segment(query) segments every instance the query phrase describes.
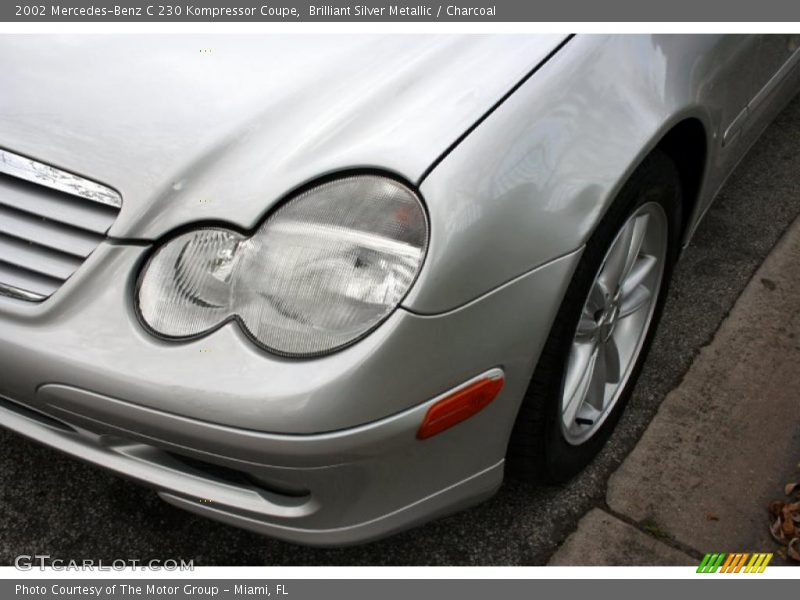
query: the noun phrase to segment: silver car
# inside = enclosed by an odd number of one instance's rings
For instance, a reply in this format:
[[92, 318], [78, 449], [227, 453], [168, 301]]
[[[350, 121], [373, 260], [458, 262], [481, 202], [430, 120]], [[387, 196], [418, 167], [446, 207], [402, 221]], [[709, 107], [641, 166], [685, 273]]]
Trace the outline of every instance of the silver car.
[[0, 41], [0, 424], [22, 435], [153, 487], [165, 501], [195, 513], [293, 542], [330, 546], [369, 540], [481, 501], [498, 489], [506, 470], [523, 477], [562, 481], [575, 475], [602, 448], [629, 397], [659, 319], [673, 265], [723, 182], [772, 117], [798, 89], [798, 40], [793, 36], [236, 36], [5, 36]]

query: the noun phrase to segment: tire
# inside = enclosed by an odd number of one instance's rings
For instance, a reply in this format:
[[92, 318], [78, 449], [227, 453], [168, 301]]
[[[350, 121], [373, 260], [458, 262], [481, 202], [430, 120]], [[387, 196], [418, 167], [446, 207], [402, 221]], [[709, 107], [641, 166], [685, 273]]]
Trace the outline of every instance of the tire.
[[[679, 176], [674, 163], [657, 149], [645, 159], [623, 187], [588, 241], [544, 346], [512, 431], [507, 462], [510, 474], [527, 479], [551, 482], [565, 482], [582, 470], [600, 451], [612, 432], [634, 388], [661, 316], [670, 278], [678, 254], [681, 225], [681, 193]], [[642, 237], [654, 250], [654, 256], [663, 250], [658, 285], [655, 274], [648, 274], [653, 289], [647, 315], [631, 312], [634, 301], [620, 300], [621, 290], [609, 301], [610, 293], [603, 293], [601, 302], [597, 301], [598, 291], [612, 288], [606, 283], [615, 257], [619, 257], [628, 240]], [[629, 250], [630, 257], [613, 274], [622, 273], [632, 259], [636, 265], [648, 258], [644, 244], [641, 250]], [[643, 234], [632, 233], [627, 227], [638, 227], [645, 213]], [[577, 400], [585, 387], [590, 390], [581, 405]], [[600, 383], [604, 375], [612, 379], [616, 374], [618, 382]], [[591, 345], [581, 346], [588, 339], [601, 350], [591, 350]], [[595, 362], [582, 358], [595, 351]], [[630, 289], [623, 277], [619, 290]], [[592, 312], [597, 305], [612, 306]], [[599, 409], [607, 397], [610, 406]], [[642, 328], [637, 338], [634, 333], [640, 323]], [[621, 365], [630, 351], [626, 366]], [[586, 315], [593, 315], [587, 326]], [[626, 247], [635, 248], [633, 241]], [[625, 344], [614, 341], [619, 337]]]

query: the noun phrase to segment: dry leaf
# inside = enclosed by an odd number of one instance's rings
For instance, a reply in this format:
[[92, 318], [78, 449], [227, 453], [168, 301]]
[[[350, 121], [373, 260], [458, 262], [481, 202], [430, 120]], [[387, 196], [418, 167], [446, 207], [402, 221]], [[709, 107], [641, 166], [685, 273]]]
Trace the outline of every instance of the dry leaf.
[[782, 544], [786, 544], [786, 539], [783, 533], [781, 525], [781, 520], [779, 516], [772, 524], [770, 527], [770, 532], [775, 540]]
[[796, 537], [797, 534], [793, 519], [791, 509], [790, 511], [788, 505], [782, 509], [782, 514], [781, 518], [782, 522], [782, 530], [786, 538], [790, 539]]
[[800, 538], [793, 538], [789, 543], [787, 547], [787, 553], [788, 557], [795, 561], [800, 562]]
[[[800, 562], [800, 495], [794, 497], [793, 502], [785, 502], [778, 500], [771, 501], [768, 506], [768, 510], [770, 517], [770, 533], [775, 540], [785, 547], [778, 550], [777, 554], [782, 557], [786, 556], [793, 561]], [[786, 484], [784, 490], [785, 494], [790, 497], [794, 494], [800, 492], [800, 482]]]
[[769, 503], [768, 510], [770, 515], [774, 518], [780, 515], [782, 510], [786, 503], [779, 500], [775, 500]]

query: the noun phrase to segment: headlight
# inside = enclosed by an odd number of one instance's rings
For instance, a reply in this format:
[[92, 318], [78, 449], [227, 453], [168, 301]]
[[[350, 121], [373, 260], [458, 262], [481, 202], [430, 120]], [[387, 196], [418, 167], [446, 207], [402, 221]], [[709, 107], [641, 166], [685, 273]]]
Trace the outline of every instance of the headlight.
[[319, 185], [280, 206], [251, 236], [220, 227], [201, 228], [180, 235], [159, 248], [145, 265], [138, 288], [138, 308], [143, 321], [157, 333], [170, 338], [187, 338], [211, 331], [233, 317], [257, 344], [283, 355], [310, 356], [330, 352], [360, 339], [391, 314], [407, 293], [422, 266], [428, 239], [427, 219], [420, 201], [413, 191], [392, 179], [370, 175], [347, 177]]

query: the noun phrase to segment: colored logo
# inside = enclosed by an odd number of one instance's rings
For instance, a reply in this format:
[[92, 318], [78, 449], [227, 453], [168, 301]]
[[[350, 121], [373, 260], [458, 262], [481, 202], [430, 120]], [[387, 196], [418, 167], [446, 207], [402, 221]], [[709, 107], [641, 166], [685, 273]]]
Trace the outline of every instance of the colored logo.
[[773, 556], [773, 553], [710, 553], [705, 555], [697, 570], [698, 573], [763, 573]]

